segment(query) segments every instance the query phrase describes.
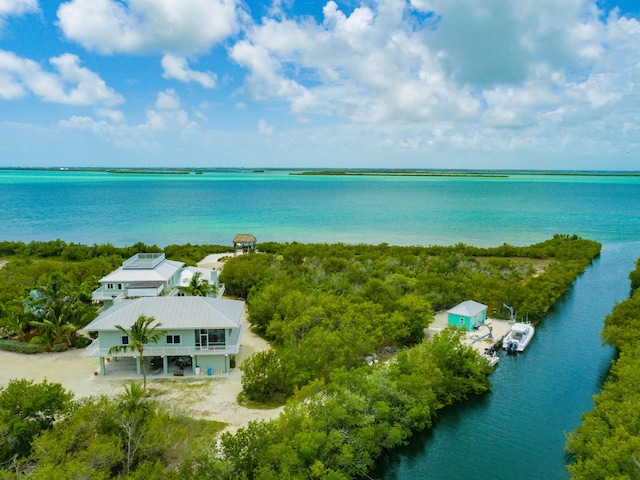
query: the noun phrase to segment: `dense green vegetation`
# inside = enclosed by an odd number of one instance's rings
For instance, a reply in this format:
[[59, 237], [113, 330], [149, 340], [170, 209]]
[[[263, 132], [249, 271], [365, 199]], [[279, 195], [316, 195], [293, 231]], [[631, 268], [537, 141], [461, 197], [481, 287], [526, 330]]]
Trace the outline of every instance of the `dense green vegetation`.
[[103, 397], [73, 401], [72, 395], [57, 384], [27, 382], [23, 380], [16, 380], [0, 391], [0, 466], [0, 478], [59, 479], [105, 479], [114, 478], [141, 479], [163, 478], [168, 480], [182, 478], [178, 473], [180, 467], [210, 449], [212, 439], [223, 427], [221, 423], [194, 419], [174, 411], [170, 411], [146, 397], [140, 384], [133, 383], [126, 387], [124, 393], [114, 398]]
[[139, 242], [130, 246], [118, 247], [111, 244], [96, 244], [92, 246], [66, 242], [60, 239], [51, 241], [33, 241], [29, 243], [18, 241], [0, 241], [0, 258], [6, 257], [39, 258], [55, 258], [67, 261], [74, 261], [98, 258], [112, 259], [116, 257], [118, 265], [122, 260], [141, 252], [156, 253], [164, 252], [169, 259], [182, 261], [189, 265], [194, 265], [208, 254], [230, 252], [231, 246], [215, 245], [170, 244], [162, 249], [156, 245], [149, 245]]
[[[599, 253], [600, 244], [573, 236], [556, 235], [553, 239], [527, 247], [478, 248], [460, 244], [452, 247], [397, 247], [386, 245], [260, 244], [261, 253], [230, 259], [221, 276], [228, 293], [246, 298], [253, 327], [270, 341], [275, 349], [253, 355], [243, 363], [243, 396], [248, 402], [287, 403], [283, 415], [276, 421], [251, 423], [234, 434], [224, 433], [217, 444], [212, 426], [168, 412], [145, 397], [143, 387], [131, 385], [120, 398], [84, 400], [56, 410], [56, 421], [26, 438], [25, 450], [1, 466], [17, 474], [8, 478], [62, 478], [303, 479], [345, 480], [365, 476], [383, 451], [402, 445], [414, 432], [430, 426], [438, 409], [490, 389], [488, 362], [460, 341], [462, 332], [448, 328], [425, 343], [424, 332], [434, 313], [471, 297], [490, 306], [490, 315], [506, 315], [501, 304], [513, 305], [519, 316], [536, 322]], [[18, 289], [20, 319], [26, 314], [23, 303], [35, 288], [52, 298], [68, 278], [79, 289], [84, 281], [90, 294], [96, 279], [119, 265], [123, 259], [139, 251], [156, 251], [153, 246], [139, 245], [121, 250], [111, 246], [81, 246], [58, 241], [41, 244], [0, 243], [0, 254], [11, 261], [0, 272], [0, 282], [17, 282], [16, 275], [26, 275], [28, 282]], [[189, 245], [164, 249], [168, 258], [196, 261], [215, 249]], [[2, 301], [5, 329], [7, 306], [14, 296]], [[23, 335], [41, 334], [32, 323]], [[22, 261], [26, 273], [14, 269]]]
[[6, 465], [28, 456], [31, 452], [33, 439], [43, 431], [52, 428], [56, 417], [69, 410], [72, 394], [64, 390], [61, 385], [45, 381], [39, 384], [35, 384], [26, 380], [11, 380], [7, 386], [0, 389], [0, 465]]
[[[402, 444], [414, 431], [430, 426], [436, 411], [444, 405], [488, 390], [491, 367], [472, 350], [459, 341], [460, 331], [446, 330], [431, 341], [401, 352], [394, 360], [374, 368], [338, 369], [332, 373], [329, 384], [320, 379], [300, 390], [277, 421], [251, 423], [234, 434], [224, 432], [217, 447], [216, 438], [220, 424], [192, 419], [163, 407], [146, 398], [141, 384], [130, 384], [118, 398], [103, 397], [71, 402], [69, 394], [56, 384], [34, 385], [22, 382], [9, 388], [10, 396], [0, 389], [0, 419], [8, 418], [7, 425], [33, 422], [32, 417], [40, 419], [40, 412], [47, 412], [46, 423], [28, 428], [0, 429], [0, 451], [20, 444], [20, 452], [5, 452], [0, 478], [59, 479], [95, 478], [225, 480], [248, 479], [351, 479], [367, 472], [382, 451]], [[54, 389], [50, 396], [35, 391], [44, 387]], [[25, 412], [26, 420], [15, 416], [17, 411]], [[41, 399], [34, 408], [30, 408], [36, 395]]]
[[449, 247], [409, 247], [332, 244], [260, 244], [261, 255], [250, 255], [234, 258], [228, 262], [221, 276], [228, 292], [246, 298], [253, 328], [273, 343], [276, 353], [260, 354], [245, 364], [244, 393], [249, 400], [270, 402], [291, 396], [295, 390], [316, 379], [328, 380], [333, 370], [339, 367], [351, 368], [361, 365], [364, 356], [417, 344], [424, 338], [423, 332], [433, 317], [432, 309], [443, 310], [470, 298], [488, 305], [490, 315], [506, 316], [505, 303], [515, 308], [518, 316], [536, 322], [599, 253], [600, 244], [573, 236], [556, 235], [552, 240], [525, 247], [505, 245], [494, 248], [478, 248], [460, 244]]
[[630, 276], [632, 293], [630, 298], [616, 305], [612, 311], [606, 318], [602, 334], [604, 341], [614, 346], [619, 351], [619, 356], [613, 365], [601, 393], [594, 397], [594, 408], [583, 415], [582, 425], [569, 435], [566, 448], [574, 457], [575, 463], [568, 468], [572, 478], [584, 480], [599, 479], [631, 479], [640, 478], [640, 388], [640, 321], [640, 258]]
[[[490, 384], [487, 377], [493, 368], [472, 349], [460, 341], [461, 332], [447, 329], [430, 341], [402, 351], [391, 361], [373, 368], [365, 367], [350, 370], [339, 368], [333, 371], [328, 382], [319, 379], [302, 388], [288, 405], [278, 420], [270, 422], [254, 422], [234, 435], [224, 433], [221, 440], [221, 448], [229, 476], [223, 478], [273, 479], [345, 479], [358, 478], [368, 472], [382, 452], [403, 444], [414, 432], [430, 426], [437, 410], [456, 401], [488, 391]], [[204, 478], [217, 478], [206, 475], [206, 463], [196, 473]]]

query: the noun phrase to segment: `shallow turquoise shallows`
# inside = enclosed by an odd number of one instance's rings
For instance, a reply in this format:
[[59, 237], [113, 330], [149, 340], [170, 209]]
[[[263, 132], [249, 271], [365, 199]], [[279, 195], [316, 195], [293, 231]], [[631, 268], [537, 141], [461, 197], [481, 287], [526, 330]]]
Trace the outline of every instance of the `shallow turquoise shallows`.
[[525, 244], [546, 239], [556, 233], [573, 233], [604, 242], [640, 239], [640, 177], [588, 177], [531, 175], [512, 175], [507, 178], [363, 177], [292, 176], [282, 171], [258, 173], [247, 172], [207, 173], [200, 175], [117, 175], [104, 172], [44, 171], [0, 171], [0, 205], [3, 225], [1, 237], [19, 240], [46, 240], [58, 238], [73, 242], [129, 244], [139, 241], [161, 245], [173, 243], [229, 243], [237, 232], [254, 233], [259, 241], [356, 242], [400, 244], [448, 244], [462, 242], [484, 246], [504, 243]]
[[627, 276], [640, 252], [640, 176], [590, 176], [510, 174], [506, 178], [293, 176], [285, 171], [247, 172], [206, 172], [200, 175], [119, 175], [102, 172], [0, 170], [0, 240], [48, 240], [60, 238], [69, 242], [131, 244], [140, 241], [161, 246], [173, 243], [213, 243], [230, 245], [236, 233], [252, 233], [261, 241], [381, 243], [404, 245], [454, 244], [460, 242], [481, 246], [492, 246], [507, 243], [523, 245], [547, 239], [556, 233], [576, 234], [604, 243], [602, 256], [581, 276], [545, 319], [525, 353], [502, 358], [493, 378], [493, 393], [441, 411], [433, 429], [413, 438], [408, 446], [383, 458], [372, 477], [387, 479], [567, 479], [564, 435], [579, 425], [581, 413], [592, 407], [592, 395], [598, 392], [614, 352], [601, 345], [599, 336], [605, 315], [630, 292]]

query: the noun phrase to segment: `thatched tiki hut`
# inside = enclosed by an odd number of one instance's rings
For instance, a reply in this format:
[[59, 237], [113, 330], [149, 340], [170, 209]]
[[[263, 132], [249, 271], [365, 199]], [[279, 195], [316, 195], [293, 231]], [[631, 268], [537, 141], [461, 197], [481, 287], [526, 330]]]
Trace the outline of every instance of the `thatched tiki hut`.
[[236, 254], [241, 254], [248, 253], [255, 250], [257, 241], [255, 236], [250, 234], [239, 234], [234, 237], [233, 241]]

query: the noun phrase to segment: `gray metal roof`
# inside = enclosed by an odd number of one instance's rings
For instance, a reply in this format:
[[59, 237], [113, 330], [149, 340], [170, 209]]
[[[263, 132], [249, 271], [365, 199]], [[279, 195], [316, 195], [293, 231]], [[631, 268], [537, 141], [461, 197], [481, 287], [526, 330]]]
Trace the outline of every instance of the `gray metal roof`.
[[117, 331], [116, 324], [126, 329], [130, 328], [141, 315], [152, 317], [161, 324], [161, 329], [180, 330], [230, 328], [239, 328], [244, 307], [244, 301], [202, 297], [145, 297], [143, 298], [124, 300], [105, 311], [82, 330], [87, 331]]
[[153, 268], [132, 269], [120, 267], [111, 273], [100, 279], [100, 283], [115, 283], [142, 282], [157, 281], [166, 282], [179, 270], [184, 266], [183, 262], [174, 261], [166, 259]]
[[476, 315], [487, 308], [487, 306], [475, 301], [471, 300], [467, 300], [459, 304], [446, 312], [450, 314], [465, 316], [468, 317], [472, 317]]

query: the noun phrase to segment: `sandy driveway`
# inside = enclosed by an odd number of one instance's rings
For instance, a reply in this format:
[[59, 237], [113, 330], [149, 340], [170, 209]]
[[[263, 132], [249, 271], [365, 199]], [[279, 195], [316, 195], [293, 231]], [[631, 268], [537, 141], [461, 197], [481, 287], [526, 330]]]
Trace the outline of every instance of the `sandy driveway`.
[[[216, 378], [209, 377], [159, 378], [148, 377], [148, 385], [150, 390], [157, 398], [170, 404], [186, 410], [194, 416], [217, 420], [228, 424], [228, 430], [233, 431], [248, 424], [250, 420], [270, 419], [278, 416], [282, 408], [266, 410], [244, 408], [235, 401], [241, 390], [241, 372], [237, 367], [227, 376]], [[83, 349], [59, 353], [28, 355], [0, 351], [0, 386], [4, 386], [13, 378], [24, 378], [38, 382], [45, 380], [60, 383], [67, 389], [73, 392], [77, 398], [102, 394], [113, 395], [122, 392], [122, 385], [128, 383], [132, 378], [118, 375], [95, 376], [94, 372], [98, 369], [98, 358], [87, 358]], [[236, 358], [238, 366], [252, 352], [269, 349], [268, 343], [251, 332], [247, 323], [241, 342], [240, 351]]]

